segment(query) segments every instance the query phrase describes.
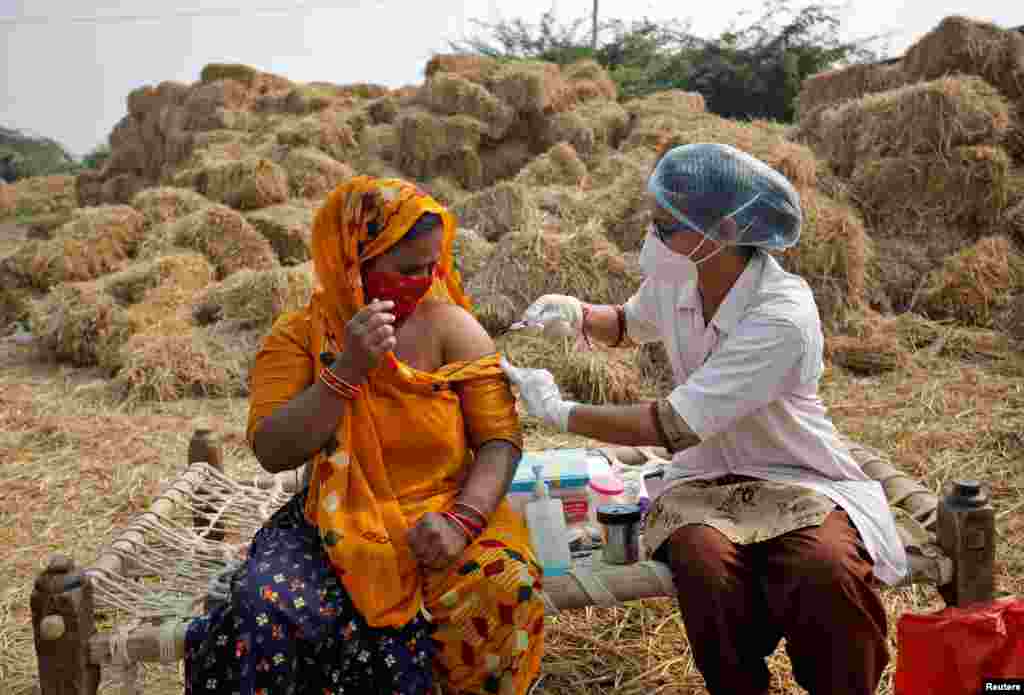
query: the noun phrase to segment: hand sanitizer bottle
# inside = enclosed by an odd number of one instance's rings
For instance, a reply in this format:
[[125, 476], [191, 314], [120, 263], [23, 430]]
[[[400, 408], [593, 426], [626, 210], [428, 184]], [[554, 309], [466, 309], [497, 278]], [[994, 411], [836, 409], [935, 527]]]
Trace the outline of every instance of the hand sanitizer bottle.
[[534, 498], [525, 506], [525, 515], [534, 552], [543, 569], [544, 576], [557, 576], [567, 574], [571, 560], [568, 541], [568, 533], [561, 499], [550, 497], [547, 485], [542, 476], [542, 465], [534, 465], [534, 472], [537, 479], [534, 489]]

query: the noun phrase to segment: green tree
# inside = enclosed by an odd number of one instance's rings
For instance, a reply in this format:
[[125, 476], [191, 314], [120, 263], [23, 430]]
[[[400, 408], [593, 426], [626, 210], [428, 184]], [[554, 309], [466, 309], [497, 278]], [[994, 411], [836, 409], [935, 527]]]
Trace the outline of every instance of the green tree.
[[82, 158], [82, 166], [88, 169], [102, 169], [104, 165], [111, 155], [111, 150], [108, 144], [100, 144]]

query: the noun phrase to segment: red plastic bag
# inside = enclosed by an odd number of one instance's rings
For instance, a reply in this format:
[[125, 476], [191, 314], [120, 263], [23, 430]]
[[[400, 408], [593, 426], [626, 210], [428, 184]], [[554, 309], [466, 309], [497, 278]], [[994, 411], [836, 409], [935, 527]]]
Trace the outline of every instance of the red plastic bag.
[[929, 615], [904, 615], [899, 620], [897, 630], [898, 654], [894, 683], [895, 695], [976, 695], [983, 692], [983, 684], [986, 679], [1024, 678], [1024, 599], [1010, 598], [967, 608], [950, 607]]

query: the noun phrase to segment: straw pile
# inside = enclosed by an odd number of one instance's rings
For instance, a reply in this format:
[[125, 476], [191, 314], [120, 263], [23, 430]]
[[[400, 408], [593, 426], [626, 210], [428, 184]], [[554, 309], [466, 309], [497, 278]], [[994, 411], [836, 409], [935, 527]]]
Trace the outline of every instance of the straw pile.
[[488, 77], [488, 86], [489, 90], [519, 113], [557, 113], [571, 107], [575, 101], [575, 96], [569, 87], [558, 65], [552, 63], [528, 61], [502, 64]]
[[502, 180], [514, 178], [535, 156], [530, 142], [526, 140], [516, 139], [511, 139], [504, 141], [493, 147], [483, 146], [480, 151], [480, 155], [483, 171], [483, 186], [490, 186]]
[[456, 269], [461, 275], [462, 281], [464, 286], [476, 275], [487, 266], [495, 250], [495, 246], [474, 230], [460, 227], [457, 231], [453, 244], [453, 255]]
[[336, 187], [354, 175], [353, 168], [328, 156], [319, 150], [312, 148], [300, 148], [288, 152], [281, 164], [287, 175], [290, 193], [294, 197], [316, 199], [324, 196]]
[[70, 212], [78, 206], [74, 176], [46, 176], [22, 179], [10, 185], [5, 185], [7, 201], [10, 205], [5, 213], [0, 209], [0, 219], [7, 215], [23, 218], [35, 216]]
[[128, 206], [106, 206], [78, 210], [72, 221], [58, 229], [51, 240], [24, 242], [12, 256], [4, 259], [5, 277], [14, 278], [19, 286], [46, 290], [61, 282], [91, 280], [121, 268], [128, 259], [134, 255], [143, 237], [143, 218], [138, 212]]
[[981, 240], [972, 246], [947, 259], [943, 266], [930, 274], [920, 304], [923, 312], [931, 318], [953, 318], [962, 324], [984, 327], [991, 327], [997, 314], [1007, 307], [1014, 296], [1024, 290], [1024, 258], [1005, 236], [993, 236]]
[[6, 333], [11, 324], [18, 322], [26, 322], [30, 317], [30, 310], [29, 295], [27, 291], [18, 289], [11, 289], [0, 286], [0, 333]]
[[965, 235], [989, 228], [1001, 220], [1007, 207], [1010, 170], [1010, 160], [1002, 148], [989, 145], [956, 147], [946, 156], [912, 155], [863, 161], [853, 173], [851, 181], [861, 208], [876, 234], [881, 236], [900, 235], [929, 236], [936, 227], [960, 227]]
[[198, 325], [207, 325], [222, 321], [232, 322], [239, 328], [267, 331], [281, 313], [300, 309], [308, 303], [312, 294], [314, 283], [311, 263], [306, 265], [260, 271], [246, 269], [235, 273], [222, 282], [212, 285], [203, 290], [193, 303], [192, 315]]
[[570, 111], [557, 114], [546, 121], [546, 127], [538, 133], [541, 140], [540, 144], [549, 146], [563, 141], [571, 143], [585, 158], [590, 158], [603, 148], [618, 148], [629, 134], [631, 121], [629, 112], [615, 101], [594, 100], [580, 105]]
[[312, 206], [296, 204], [294, 201], [286, 204], [273, 206], [245, 214], [246, 221], [267, 240], [282, 265], [288, 266], [301, 264], [309, 260], [312, 226], [316, 211]]
[[833, 166], [840, 176], [849, 176], [858, 165], [882, 158], [914, 155], [937, 156], [949, 155], [958, 146], [998, 143], [1006, 136], [1011, 124], [1010, 104], [998, 90], [977, 77], [948, 77], [929, 82], [909, 85], [892, 91], [872, 95], [825, 110], [802, 129], [802, 133]]
[[475, 297], [498, 295], [508, 298], [513, 304], [516, 315], [520, 315], [532, 301], [543, 294], [552, 293], [568, 294], [593, 303], [621, 303], [630, 297], [640, 285], [641, 273], [634, 259], [623, 256], [620, 250], [601, 233], [599, 227], [591, 225], [578, 232], [564, 235], [547, 231], [524, 231], [507, 234], [500, 240], [487, 268], [476, 275], [468, 287], [470, 294]]
[[429, 178], [440, 175], [449, 176], [464, 188], [471, 190], [481, 187], [483, 176], [482, 165], [478, 152], [485, 125], [468, 115], [440, 116], [421, 109], [413, 109], [402, 114], [398, 119], [395, 126], [398, 140], [396, 165], [415, 178]]
[[450, 209], [466, 198], [469, 194], [456, 183], [447, 177], [442, 176], [434, 178], [420, 184], [421, 189], [432, 197], [438, 202]]
[[529, 190], [520, 183], [504, 182], [466, 197], [453, 206], [452, 211], [461, 224], [475, 230], [488, 241], [497, 241], [508, 234], [526, 230], [538, 224], [538, 212]]
[[395, 126], [391, 124], [380, 124], [366, 127], [360, 134], [359, 144], [364, 157], [379, 159], [388, 162], [394, 161], [397, 151], [398, 135]]
[[496, 141], [501, 140], [507, 132], [514, 117], [514, 113], [510, 106], [489, 92], [483, 86], [449, 73], [440, 73], [429, 79], [420, 90], [420, 102], [436, 114], [446, 116], [463, 115], [472, 117], [485, 125], [484, 131], [489, 138]]
[[144, 190], [136, 195], [130, 204], [142, 214], [144, 226], [147, 230], [195, 212], [210, 204], [209, 200], [196, 192], [189, 189], [166, 187], [158, 187]]
[[358, 134], [345, 113], [333, 110], [326, 110], [294, 121], [288, 122], [277, 131], [276, 139], [279, 144], [294, 148], [305, 147], [313, 147], [319, 149], [339, 161], [347, 161], [358, 152]]
[[428, 61], [425, 67], [425, 78], [429, 80], [440, 74], [448, 74], [460, 77], [481, 84], [485, 84], [490, 75], [497, 71], [499, 63], [495, 59], [484, 56], [469, 54], [436, 54]]
[[564, 78], [568, 81], [568, 89], [576, 103], [594, 100], [616, 101], [618, 94], [617, 86], [603, 66], [591, 59], [582, 59], [566, 66], [562, 70]]
[[194, 179], [196, 190], [214, 202], [219, 202], [239, 210], [249, 210], [263, 208], [286, 201], [289, 196], [289, 184], [288, 175], [284, 168], [268, 159], [248, 157], [238, 161], [227, 161], [217, 162], [199, 171]]
[[275, 267], [279, 264], [269, 241], [252, 227], [240, 213], [222, 205], [211, 206], [155, 230], [160, 234], [153, 242], [148, 254], [150, 258], [163, 254], [171, 245], [204, 253], [216, 269], [218, 279], [222, 279], [241, 269], [263, 270]]
[[30, 218], [24, 226], [27, 226], [26, 239], [33, 239], [48, 240], [53, 238], [55, 231], [69, 222], [74, 218], [74, 211], [67, 211], [63, 212], [37, 216]]
[[59, 361], [68, 362], [76, 367], [100, 366], [110, 369], [116, 368], [120, 348], [130, 335], [131, 326], [127, 313], [94, 282], [59, 283], [42, 301], [32, 307], [31, 328], [41, 351]]
[[563, 142], [554, 146], [543, 155], [534, 159], [516, 176], [516, 180], [528, 186], [539, 187], [553, 185], [561, 185], [576, 186], [582, 183], [587, 174], [587, 167], [580, 158], [575, 148], [567, 142]]
[[627, 404], [637, 402], [643, 394], [645, 385], [637, 363], [636, 350], [611, 350], [599, 347], [592, 350], [574, 350], [571, 341], [553, 343], [543, 338], [511, 334], [497, 340], [499, 350], [505, 354], [509, 362], [518, 367], [549, 369], [566, 398], [590, 404]]
[[[136, 263], [123, 270], [103, 277], [99, 285], [122, 306], [138, 305], [148, 299], [147, 304], [152, 304], [153, 290], [162, 287], [169, 287], [188, 293], [205, 286], [214, 281], [214, 269], [204, 256], [195, 252], [183, 251], [162, 256], [153, 260]], [[160, 306], [159, 311], [163, 311], [168, 307]]]
[[887, 91], [901, 86], [909, 80], [900, 63], [893, 64], [868, 64], [854, 65], [847, 68], [819, 73], [806, 78], [802, 84], [798, 99], [798, 117], [801, 122], [809, 119], [816, 110], [875, 93]]
[[[649, 211], [648, 205], [649, 197], [646, 190], [646, 182], [655, 160], [654, 153], [645, 150], [608, 159], [606, 165], [592, 171], [591, 179], [593, 186], [585, 195], [582, 209], [588, 212], [588, 216], [601, 221], [606, 229], [607, 236], [623, 251], [638, 251], [643, 243]], [[600, 185], [610, 178], [610, 183]]]

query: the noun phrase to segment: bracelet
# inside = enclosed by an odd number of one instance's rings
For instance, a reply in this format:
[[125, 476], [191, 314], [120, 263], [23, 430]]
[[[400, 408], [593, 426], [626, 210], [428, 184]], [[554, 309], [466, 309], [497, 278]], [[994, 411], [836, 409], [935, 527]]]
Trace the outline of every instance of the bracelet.
[[615, 305], [615, 309], [617, 314], [618, 324], [618, 335], [615, 343], [609, 347], [618, 347], [622, 345], [626, 336], [626, 323], [625, 310], [623, 305]]
[[460, 501], [456, 501], [452, 506], [460, 506], [472, 512], [478, 516], [480, 520], [481, 526], [487, 525], [488, 517], [479, 509], [467, 503]]
[[593, 349], [592, 343], [586, 329], [586, 325], [593, 309], [592, 305], [584, 303], [580, 306], [582, 306], [581, 334], [588, 349]]
[[449, 513], [465, 525], [469, 530], [473, 532], [474, 538], [483, 533], [483, 525], [475, 521], [464, 515], [454, 511], [450, 511]]
[[440, 513], [448, 520], [462, 531], [466, 536], [469, 543], [471, 543], [476, 539], [473, 533], [470, 529], [459, 516], [451, 512], [447, 511]]
[[320, 370], [320, 379], [332, 392], [341, 397], [350, 400], [356, 400], [362, 393], [361, 387], [353, 385], [342, 379], [325, 366]]

